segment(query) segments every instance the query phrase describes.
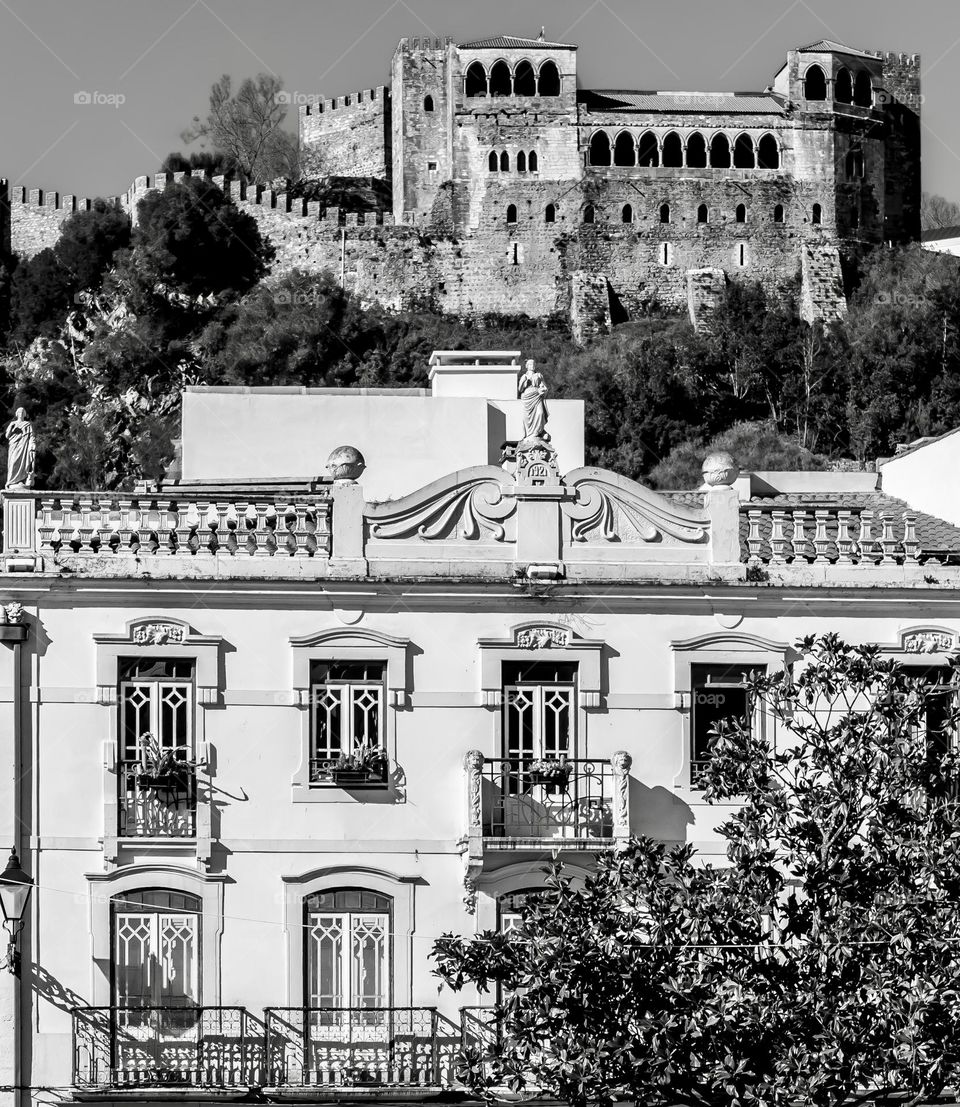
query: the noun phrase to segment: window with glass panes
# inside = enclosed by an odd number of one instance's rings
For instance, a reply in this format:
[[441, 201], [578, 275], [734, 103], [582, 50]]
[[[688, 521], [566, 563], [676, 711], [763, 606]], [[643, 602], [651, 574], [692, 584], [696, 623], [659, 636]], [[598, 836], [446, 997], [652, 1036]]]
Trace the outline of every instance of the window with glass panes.
[[312, 663], [311, 670], [312, 731], [312, 758], [317, 767], [335, 759], [341, 754], [351, 754], [362, 748], [384, 748], [384, 696], [386, 665], [383, 661], [324, 661]]
[[389, 897], [361, 889], [342, 889], [309, 896], [305, 905], [306, 966], [305, 1003], [312, 1008], [380, 1008], [389, 1006], [391, 998], [391, 933], [392, 901]]
[[750, 726], [751, 707], [745, 681], [750, 671], [765, 671], [766, 666], [738, 662], [729, 664], [692, 664], [691, 669], [691, 741], [692, 783], [696, 784], [709, 759], [715, 727], [723, 720], [737, 719]]
[[577, 664], [569, 662], [537, 662], [504, 662], [503, 669], [503, 757], [523, 761], [574, 756]]
[[112, 900], [113, 959], [113, 983], [114, 1005], [120, 1008], [188, 1007], [200, 1004], [199, 971], [199, 953], [201, 904], [197, 897], [185, 893], [156, 889], [123, 893]]
[[954, 707], [957, 689], [953, 681], [953, 670], [947, 665], [914, 665], [906, 664], [903, 669], [912, 678], [922, 678], [929, 696], [927, 701], [924, 722], [928, 746], [931, 753], [944, 753], [950, 748], [953, 738], [950, 717]]

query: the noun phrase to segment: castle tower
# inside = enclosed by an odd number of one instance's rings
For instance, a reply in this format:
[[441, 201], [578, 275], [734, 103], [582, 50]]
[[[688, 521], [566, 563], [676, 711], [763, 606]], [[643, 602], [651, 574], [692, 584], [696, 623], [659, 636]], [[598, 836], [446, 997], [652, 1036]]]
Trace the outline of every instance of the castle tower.
[[11, 215], [9, 181], [5, 178], [0, 178], [0, 264], [11, 254]]

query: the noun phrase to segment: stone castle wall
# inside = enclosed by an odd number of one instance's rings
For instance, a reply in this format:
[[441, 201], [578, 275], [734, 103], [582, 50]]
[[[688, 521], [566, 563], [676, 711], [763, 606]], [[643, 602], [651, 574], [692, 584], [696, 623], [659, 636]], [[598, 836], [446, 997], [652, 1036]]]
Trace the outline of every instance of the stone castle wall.
[[390, 92], [384, 85], [332, 99], [301, 105], [299, 109], [299, 137], [304, 176], [325, 176], [330, 175], [368, 177], [389, 181], [391, 176], [391, 148], [392, 144]]

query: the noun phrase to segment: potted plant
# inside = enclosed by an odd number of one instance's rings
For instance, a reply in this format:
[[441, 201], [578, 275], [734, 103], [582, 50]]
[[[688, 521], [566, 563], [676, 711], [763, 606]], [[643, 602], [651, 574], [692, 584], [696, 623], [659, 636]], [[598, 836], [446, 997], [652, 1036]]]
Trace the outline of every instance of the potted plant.
[[337, 758], [322, 764], [321, 769], [337, 786], [346, 786], [385, 782], [388, 763], [386, 751], [380, 747], [365, 744], [348, 753], [341, 752]]
[[156, 738], [149, 731], [141, 734], [138, 743], [140, 750], [140, 768], [136, 778], [138, 787], [142, 790], [153, 789], [169, 792], [180, 791], [188, 791], [194, 778], [196, 770], [195, 762], [178, 756], [176, 750], [162, 749]]
[[550, 786], [562, 790], [566, 790], [572, 771], [565, 754], [559, 756], [539, 759], [526, 763], [525, 769], [528, 780], [533, 784]]

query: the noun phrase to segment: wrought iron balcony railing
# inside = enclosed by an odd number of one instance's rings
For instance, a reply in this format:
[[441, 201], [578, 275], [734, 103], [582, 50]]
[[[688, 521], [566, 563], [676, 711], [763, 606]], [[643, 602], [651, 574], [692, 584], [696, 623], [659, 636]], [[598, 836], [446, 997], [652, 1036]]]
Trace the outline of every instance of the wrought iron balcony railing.
[[383, 1007], [375, 1008], [303, 1007], [266, 1009], [264, 1062], [268, 1087], [356, 1086], [448, 1086], [455, 1083], [456, 1066], [460, 1054], [461, 1028], [430, 1007]]
[[149, 1007], [81, 1007], [73, 1009], [73, 1081], [77, 1088], [138, 1087], [246, 1087], [255, 1069], [261, 1041], [247, 1034], [247, 1011], [242, 1007], [173, 1005]]
[[555, 764], [515, 758], [485, 758], [475, 750], [467, 755], [469, 820], [471, 836], [478, 832], [485, 838], [611, 840], [628, 832], [628, 774], [630, 762], [628, 755], [619, 753], [612, 759], [571, 759]]
[[175, 776], [150, 778], [139, 760], [121, 760], [118, 764], [118, 834], [123, 837], [193, 837], [196, 832], [197, 783], [196, 771], [192, 765], [187, 765]]

